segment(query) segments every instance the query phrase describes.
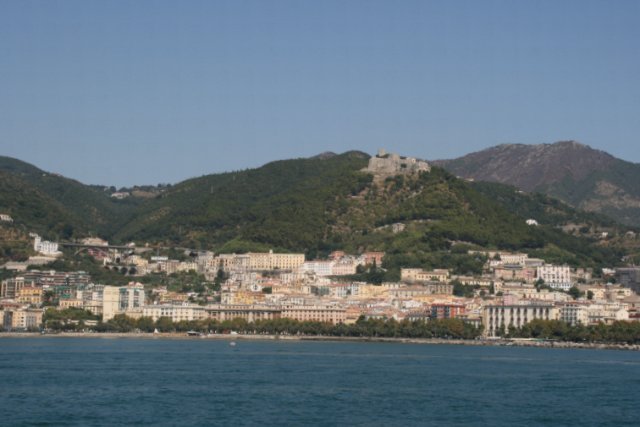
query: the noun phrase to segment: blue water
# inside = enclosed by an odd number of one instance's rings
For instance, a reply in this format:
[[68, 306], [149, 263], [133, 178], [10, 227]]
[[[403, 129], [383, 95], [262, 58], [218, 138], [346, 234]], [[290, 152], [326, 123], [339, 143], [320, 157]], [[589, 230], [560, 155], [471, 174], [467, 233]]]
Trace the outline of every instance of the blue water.
[[529, 425], [640, 425], [640, 353], [623, 351], [417, 345], [386, 343], [357, 343], [240, 341], [234, 348], [224, 341], [79, 338], [0, 338], [0, 424], [4, 426], [21, 425], [225, 425], [360, 425], [364, 426], [451, 425], [481, 425], [504, 426]]

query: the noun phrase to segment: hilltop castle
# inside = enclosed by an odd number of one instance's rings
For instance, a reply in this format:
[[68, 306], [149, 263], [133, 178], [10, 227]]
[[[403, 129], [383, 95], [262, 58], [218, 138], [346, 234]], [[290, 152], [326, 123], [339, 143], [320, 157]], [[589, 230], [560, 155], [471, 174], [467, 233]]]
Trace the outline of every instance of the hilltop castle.
[[393, 153], [388, 153], [383, 149], [379, 149], [377, 155], [370, 158], [368, 166], [363, 171], [373, 174], [377, 179], [383, 179], [390, 176], [401, 175], [408, 175], [421, 172], [422, 171], [429, 172], [431, 169], [430, 165], [425, 161], [410, 157], [403, 157]]

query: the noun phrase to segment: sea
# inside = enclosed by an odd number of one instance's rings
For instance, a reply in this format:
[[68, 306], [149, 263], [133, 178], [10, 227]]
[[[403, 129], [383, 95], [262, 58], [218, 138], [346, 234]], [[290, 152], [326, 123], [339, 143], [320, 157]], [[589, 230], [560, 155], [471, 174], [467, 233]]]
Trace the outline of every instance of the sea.
[[0, 426], [80, 426], [159, 425], [178, 426], [476, 426], [640, 426], [640, 353], [630, 351], [354, 342], [260, 341], [239, 340], [232, 346], [229, 341], [198, 339], [78, 338], [0, 338]]

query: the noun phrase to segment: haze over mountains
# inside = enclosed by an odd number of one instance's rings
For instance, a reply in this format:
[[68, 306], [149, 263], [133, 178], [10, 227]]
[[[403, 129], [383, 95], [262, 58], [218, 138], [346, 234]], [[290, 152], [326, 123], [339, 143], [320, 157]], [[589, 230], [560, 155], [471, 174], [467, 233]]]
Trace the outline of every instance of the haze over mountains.
[[622, 223], [636, 226], [640, 225], [640, 165], [615, 158], [607, 153], [573, 141], [564, 141], [551, 144], [530, 145], [516, 144], [499, 145], [455, 159], [435, 161], [433, 163], [441, 166], [458, 176], [479, 181], [485, 181], [509, 184], [529, 192], [540, 192], [559, 199], [575, 207], [588, 211], [605, 214]]

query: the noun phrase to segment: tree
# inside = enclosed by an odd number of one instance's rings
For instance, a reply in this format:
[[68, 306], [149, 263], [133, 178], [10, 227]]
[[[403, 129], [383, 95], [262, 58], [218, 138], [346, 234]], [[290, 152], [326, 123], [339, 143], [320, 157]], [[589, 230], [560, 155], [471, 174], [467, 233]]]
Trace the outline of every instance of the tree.
[[137, 328], [144, 332], [153, 332], [155, 328], [155, 323], [151, 317], [141, 317], [136, 321]]
[[594, 293], [590, 290], [588, 291], [587, 292], [587, 299], [589, 300], [593, 300], [594, 296]]
[[171, 332], [175, 330], [174, 324], [171, 318], [167, 317], [160, 317], [156, 322], [156, 328], [161, 332]]
[[129, 332], [133, 331], [136, 327], [136, 321], [133, 319], [123, 314], [118, 314], [111, 318], [107, 323], [113, 326], [116, 331], [121, 332]]
[[575, 286], [573, 286], [569, 289], [568, 294], [572, 296], [574, 300], [579, 298], [581, 296], [582, 292]]

